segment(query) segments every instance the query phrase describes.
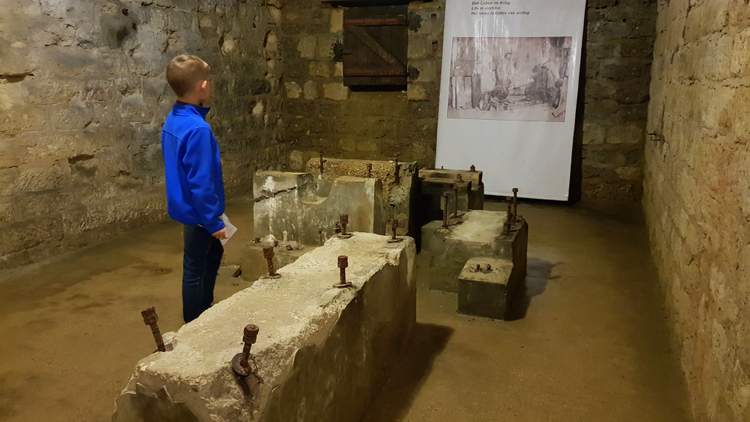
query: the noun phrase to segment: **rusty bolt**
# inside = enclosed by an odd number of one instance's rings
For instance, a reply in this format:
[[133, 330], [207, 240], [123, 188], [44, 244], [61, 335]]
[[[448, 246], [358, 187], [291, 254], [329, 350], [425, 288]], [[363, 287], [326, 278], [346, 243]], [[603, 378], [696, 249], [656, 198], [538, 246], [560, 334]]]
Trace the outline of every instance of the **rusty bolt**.
[[263, 248], [263, 255], [266, 260], [267, 264], [268, 272], [267, 278], [278, 278], [282, 275], [276, 273], [273, 260], [274, 256], [274, 247], [271, 246]]
[[476, 264], [475, 268], [475, 272], [481, 272], [481, 268], [480, 264]]
[[504, 228], [503, 233], [506, 235], [510, 233], [512, 221], [512, 213], [511, 211], [512, 203], [510, 198], [506, 198], [507, 201], [506, 220], [504, 224]]
[[519, 189], [518, 188], [514, 188], [512, 189], [513, 195], [513, 221], [514, 223], [518, 221], [517, 207], [518, 205], [518, 199], [517, 197]]
[[373, 167], [372, 163], [368, 163], [367, 166], [367, 177], [370, 178], [372, 177], [372, 167]]
[[488, 263], [486, 266], [486, 270], [487, 272], [491, 272], [492, 271], [492, 267], [491, 264]]
[[446, 190], [443, 194], [441, 198], [441, 207], [443, 211], [443, 228], [447, 228], [449, 225], [449, 194]]
[[150, 326], [158, 351], [162, 352], [166, 351], [166, 350], [160, 330], [158, 326], [158, 316], [156, 312], [154, 306], [149, 308], [141, 312], [143, 320], [146, 325]]
[[476, 168], [475, 165], [471, 165], [470, 167], [470, 171], [472, 172], [476, 172]]
[[321, 176], [324, 172], [324, 163], [328, 160], [324, 160], [323, 154], [321, 151], [319, 154], [319, 172]]
[[341, 214], [339, 219], [339, 223], [341, 230], [340, 234], [338, 236], [339, 238], [346, 239], [352, 237], [352, 234], [348, 233], [347, 231], [347, 227], [349, 222], [349, 218], [348, 214]]
[[351, 287], [353, 285], [347, 281], [346, 276], [346, 269], [348, 266], [348, 257], [344, 255], [340, 255], [342, 256], [338, 256], [338, 267], [340, 271], [340, 279], [339, 283], [333, 286], [339, 288]]
[[391, 228], [392, 232], [392, 236], [388, 241], [388, 243], [398, 243], [403, 241], [403, 239], [398, 237], [397, 236], [397, 230], [399, 226], [398, 221], [395, 217], [392, 220]]
[[397, 154], [394, 158], [394, 172], [395, 184], [399, 184], [400, 182], [400, 169], [399, 158]]
[[249, 362], [250, 353], [252, 346], [257, 340], [259, 329], [255, 324], [249, 324], [244, 327], [243, 334], [243, 352], [235, 355], [232, 361], [232, 370], [238, 375], [244, 377], [248, 376], [252, 371]]

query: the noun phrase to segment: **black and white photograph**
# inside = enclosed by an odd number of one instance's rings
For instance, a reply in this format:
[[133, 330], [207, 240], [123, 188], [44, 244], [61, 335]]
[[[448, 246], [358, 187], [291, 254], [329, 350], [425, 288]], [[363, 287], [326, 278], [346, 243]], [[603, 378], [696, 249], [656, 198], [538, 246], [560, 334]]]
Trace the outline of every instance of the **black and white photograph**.
[[480, 119], [522, 121], [565, 122], [572, 37], [454, 37], [452, 47], [448, 101], [448, 119]]

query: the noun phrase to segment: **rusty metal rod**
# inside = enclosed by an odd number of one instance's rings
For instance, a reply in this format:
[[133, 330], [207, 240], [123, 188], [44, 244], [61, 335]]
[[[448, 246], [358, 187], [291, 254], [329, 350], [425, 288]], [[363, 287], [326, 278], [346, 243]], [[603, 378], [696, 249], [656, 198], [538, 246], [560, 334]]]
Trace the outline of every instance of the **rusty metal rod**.
[[512, 189], [513, 195], [513, 223], [516, 223], [518, 220], [517, 208], [518, 204], [517, 199], [518, 201], [517, 195], [519, 190], [518, 188], [514, 188]]
[[443, 214], [443, 228], [447, 228], [449, 225], [449, 194], [446, 190], [443, 194], [441, 198]]
[[372, 163], [368, 163], [367, 166], [367, 178], [372, 178], [372, 170], [373, 166]]
[[156, 312], [154, 307], [149, 308], [141, 312], [144, 322], [144, 323], [150, 327], [157, 347], [157, 350], [161, 352], [165, 352], [166, 350], [162, 335], [158, 326], [158, 316]]
[[268, 277], [276, 277], [280, 276], [276, 272], [273, 260], [274, 256], [274, 246], [263, 247], [263, 254], [267, 264], [268, 272]]
[[348, 266], [348, 257], [344, 255], [339, 256], [337, 261], [340, 274], [340, 278], [339, 283], [335, 284], [334, 283], [334, 287], [339, 288], [351, 287], [352, 283], [348, 282], [346, 278], [346, 269]]

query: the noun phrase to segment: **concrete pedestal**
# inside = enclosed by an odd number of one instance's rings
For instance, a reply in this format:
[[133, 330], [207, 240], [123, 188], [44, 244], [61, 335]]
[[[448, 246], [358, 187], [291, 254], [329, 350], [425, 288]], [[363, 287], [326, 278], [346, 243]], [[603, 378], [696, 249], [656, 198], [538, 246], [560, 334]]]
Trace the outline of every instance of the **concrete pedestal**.
[[519, 271], [514, 271], [512, 260], [493, 257], [475, 257], [467, 261], [459, 276], [458, 285], [458, 312], [465, 314], [505, 320], [511, 307], [512, 292], [523, 280]]
[[272, 234], [277, 240], [283, 238], [283, 232], [287, 232], [287, 238], [308, 245], [321, 245], [326, 239], [335, 233], [335, 226], [341, 214], [349, 214], [348, 231], [358, 231], [385, 234], [386, 213], [383, 197], [382, 183], [379, 179], [344, 176], [335, 178], [330, 184], [315, 179], [308, 173], [274, 172], [258, 172], [255, 177], [254, 208], [254, 236], [262, 238]]
[[[417, 163], [413, 161], [405, 162], [398, 162], [398, 183], [395, 176], [396, 172], [396, 166], [394, 161], [387, 161], [352, 159], [345, 159], [324, 157], [322, 177], [320, 171], [320, 158], [309, 159], [305, 170], [324, 183], [333, 183], [338, 177], [349, 176], [380, 179], [383, 190], [383, 196], [385, 204], [385, 220], [387, 225], [395, 214], [399, 227], [396, 234], [414, 236], [420, 227], [413, 215], [416, 198]], [[371, 169], [367, 171], [370, 164]]]
[[484, 185], [482, 179], [483, 175], [482, 171], [459, 170], [447, 169], [419, 169], [419, 178], [424, 189], [425, 184], [429, 184], [431, 180], [440, 179], [449, 182], [463, 181], [464, 182], [470, 182], [470, 189], [468, 195], [468, 209], [477, 210], [482, 210], [484, 205]]
[[518, 269], [520, 276], [525, 278], [528, 229], [526, 222], [520, 218], [517, 224], [513, 225], [509, 234], [502, 234], [506, 218], [506, 212], [471, 210], [462, 216], [463, 223], [443, 228], [442, 221], [433, 221], [422, 227], [422, 251], [428, 263], [428, 275], [431, 289], [453, 292], [458, 292], [458, 277], [466, 262], [471, 258], [481, 256], [504, 258], [511, 260]]
[[[198, 318], [180, 329], [171, 342], [174, 350], [150, 355], [139, 362], [129, 382], [117, 400], [113, 421], [204, 421], [218, 422], [241, 421], [326, 421], [349, 422], [359, 421], [366, 411], [366, 406], [381, 387], [390, 366], [397, 359], [415, 323], [415, 245], [411, 237], [397, 244], [387, 244], [388, 237], [365, 233], [355, 233], [353, 237], [345, 240], [334, 238], [278, 271], [282, 277], [278, 279], [259, 280], [250, 287], [215, 305]], [[262, 382], [253, 396], [246, 395], [242, 383], [230, 368], [230, 360], [242, 350], [243, 327], [250, 323], [256, 324], [261, 329], [251, 351]], [[341, 255], [348, 255], [347, 275], [353, 287], [341, 289], [331, 287], [340, 280], [336, 257]]]

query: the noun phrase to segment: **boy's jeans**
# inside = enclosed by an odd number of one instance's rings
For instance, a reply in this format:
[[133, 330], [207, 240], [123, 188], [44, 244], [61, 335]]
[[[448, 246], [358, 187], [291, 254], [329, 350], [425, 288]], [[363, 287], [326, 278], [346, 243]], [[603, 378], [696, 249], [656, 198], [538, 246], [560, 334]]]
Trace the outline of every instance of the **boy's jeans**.
[[215, 282], [223, 253], [223, 247], [220, 241], [211, 236], [205, 228], [195, 225], [184, 225], [184, 234], [183, 281], [182, 285], [183, 317], [186, 323], [196, 318], [204, 311], [210, 307], [213, 302], [213, 295]]

